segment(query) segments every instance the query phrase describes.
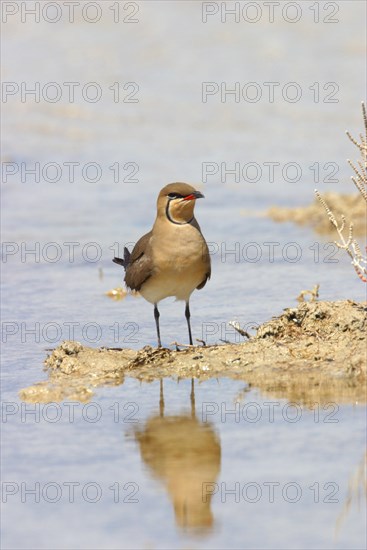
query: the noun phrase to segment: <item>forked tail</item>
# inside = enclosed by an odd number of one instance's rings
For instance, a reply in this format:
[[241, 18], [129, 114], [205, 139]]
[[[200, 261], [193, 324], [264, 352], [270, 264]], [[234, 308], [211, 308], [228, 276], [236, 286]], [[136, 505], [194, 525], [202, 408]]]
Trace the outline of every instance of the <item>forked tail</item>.
[[125, 272], [130, 262], [130, 257], [131, 255], [129, 251], [125, 246], [124, 249], [124, 259], [116, 257], [113, 258], [113, 262], [120, 265], [124, 267], [125, 270]]

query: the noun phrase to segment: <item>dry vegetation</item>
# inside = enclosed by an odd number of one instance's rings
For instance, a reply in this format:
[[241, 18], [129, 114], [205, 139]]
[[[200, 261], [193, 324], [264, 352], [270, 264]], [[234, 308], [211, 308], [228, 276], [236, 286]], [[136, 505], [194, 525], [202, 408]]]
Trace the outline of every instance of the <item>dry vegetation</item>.
[[[316, 196], [323, 206], [330, 222], [335, 228], [341, 242], [335, 241], [335, 244], [341, 249], [345, 250], [352, 260], [351, 262], [358, 276], [363, 282], [367, 282], [367, 255], [362, 253], [361, 248], [354, 236], [354, 230], [355, 222], [351, 221], [347, 224], [345, 214], [341, 214], [339, 223], [330, 206], [316, 189]], [[355, 140], [348, 131], [347, 135], [350, 140], [358, 149], [362, 158], [357, 161], [357, 167], [350, 159], [348, 162], [355, 174], [351, 178], [365, 202], [364, 207], [364, 214], [366, 219], [367, 193], [367, 119], [365, 106], [362, 102], [362, 109], [365, 132], [364, 136], [360, 133], [360, 141]]]
[[[359, 141], [346, 132], [349, 139], [358, 149], [361, 158], [355, 163], [350, 160], [348, 162], [354, 173], [351, 178], [359, 193], [358, 195], [350, 195], [335, 193], [326, 193], [322, 195], [316, 190], [316, 198], [313, 204], [306, 207], [290, 208], [273, 207], [268, 211], [268, 215], [277, 222], [292, 221], [301, 225], [311, 225], [314, 230], [319, 233], [328, 233], [332, 230], [338, 233], [339, 241], [335, 241], [336, 245], [350, 256], [352, 264], [358, 276], [363, 282], [367, 282], [367, 256], [357, 241], [355, 236], [364, 236], [366, 232], [367, 180], [367, 119], [365, 106], [362, 102], [362, 110], [364, 125], [364, 135], [360, 134]], [[324, 209], [324, 213], [320, 208], [320, 202]]]

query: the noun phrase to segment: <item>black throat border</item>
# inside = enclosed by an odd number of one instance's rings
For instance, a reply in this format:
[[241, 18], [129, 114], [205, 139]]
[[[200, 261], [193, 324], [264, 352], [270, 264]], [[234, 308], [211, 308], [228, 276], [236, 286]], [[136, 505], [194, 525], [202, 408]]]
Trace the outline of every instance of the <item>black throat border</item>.
[[185, 222], [178, 222], [173, 220], [170, 215], [169, 210], [170, 200], [168, 200], [165, 212], [166, 212], [166, 216], [171, 223], [178, 225], [185, 225], [189, 224], [193, 221], [194, 217], [194, 215], [189, 221]]

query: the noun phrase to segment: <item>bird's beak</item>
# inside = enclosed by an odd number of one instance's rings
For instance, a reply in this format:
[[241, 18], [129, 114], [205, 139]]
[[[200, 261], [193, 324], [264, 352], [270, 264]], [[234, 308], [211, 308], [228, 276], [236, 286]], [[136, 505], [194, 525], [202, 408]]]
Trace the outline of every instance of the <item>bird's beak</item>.
[[200, 198], [204, 198], [204, 196], [201, 192], [197, 191], [194, 192], [184, 197], [183, 200], [194, 200]]

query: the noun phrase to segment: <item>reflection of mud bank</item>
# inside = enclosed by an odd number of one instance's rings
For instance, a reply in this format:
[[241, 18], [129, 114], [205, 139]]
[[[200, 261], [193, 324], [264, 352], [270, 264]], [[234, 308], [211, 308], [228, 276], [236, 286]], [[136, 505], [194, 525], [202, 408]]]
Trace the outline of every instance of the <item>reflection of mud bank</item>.
[[[267, 213], [270, 218], [278, 222], [293, 222], [298, 224], [311, 226], [316, 232], [322, 234], [335, 233], [335, 229], [328, 218], [320, 202], [315, 198], [313, 203], [308, 206], [291, 208], [273, 207], [269, 209]], [[323, 193], [323, 197], [336, 218], [340, 220], [342, 215], [345, 215], [347, 222], [353, 222], [355, 236], [363, 236], [366, 232], [366, 207], [365, 203], [359, 194], [355, 195], [351, 195], [334, 193]]]
[[92, 395], [94, 387], [108, 384], [117, 385], [122, 384], [125, 376], [134, 377], [147, 382], [163, 377], [196, 378], [203, 380], [214, 377], [227, 377], [244, 380], [248, 383], [258, 387], [267, 395], [286, 398], [307, 404], [332, 401], [345, 402], [365, 401], [366, 361], [366, 305], [349, 301], [301, 303], [297, 308], [288, 309], [280, 316], [260, 326], [255, 337], [242, 344], [215, 345], [206, 347], [198, 346], [180, 351], [145, 347], [137, 352], [133, 350], [94, 349], [85, 347], [76, 342], [65, 342], [55, 349], [45, 362], [49, 380], [21, 390], [20, 399], [31, 402], [45, 402], [67, 400], [87, 401]]

